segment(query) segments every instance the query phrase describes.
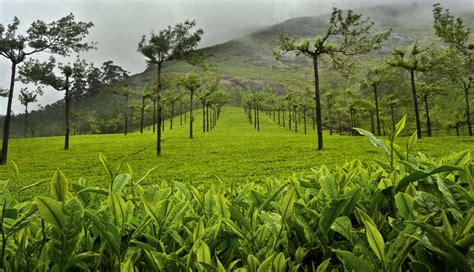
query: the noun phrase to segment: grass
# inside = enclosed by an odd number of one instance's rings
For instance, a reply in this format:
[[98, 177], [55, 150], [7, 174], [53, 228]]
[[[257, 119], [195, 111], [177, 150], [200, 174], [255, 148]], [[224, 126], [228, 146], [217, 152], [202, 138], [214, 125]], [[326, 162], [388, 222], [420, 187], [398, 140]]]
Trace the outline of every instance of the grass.
[[[98, 154], [103, 153], [113, 165], [117, 165], [124, 156], [136, 176], [142, 176], [150, 169], [156, 166], [156, 170], [147, 178], [146, 183], [157, 183], [165, 181], [178, 181], [195, 184], [220, 184], [257, 182], [264, 181], [267, 177], [284, 178], [296, 173], [303, 174], [310, 173], [312, 168], [316, 168], [324, 164], [330, 167], [355, 159], [372, 162], [376, 159], [384, 159], [377, 149], [364, 137], [332, 136], [324, 134], [325, 150], [317, 152], [316, 147], [316, 136], [308, 123], [308, 134], [304, 136], [301, 124], [298, 133], [278, 126], [265, 114], [261, 114], [261, 131], [257, 132], [247, 121], [242, 108], [225, 107], [216, 128], [203, 134], [201, 114], [197, 110], [195, 116], [195, 139], [189, 140], [189, 124], [179, 125], [179, 118], [175, 118], [173, 131], [168, 130], [168, 120], [164, 134], [163, 151], [161, 158], [156, 156], [156, 137], [152, 132], [109, 135], [80, 135], [71, 137], [71, 149], [67, 151], [62, 150], [64, 137], [53, 137], [22, 139], [11, 139], [9, 155], [10, 164], [0, 167], [0, 180], [11, 178], [13, 190], [38, 181], [50, 179], [56, 169], [60, 168], [70, 180], [75, 181], [81, 177], [85, 178], [90, 184], [105, 185], [109, 179], [98, 159]], [[466, 137], [435, 137], [421, 139], [418, 143], [416, 150], [435, 157], [468, 149], [473, 150], [473, 139]], [[11, 160], [15, 162], [19, 169], [19, 176], [15, 179]], [[42, 193], [50, 189], [45, 185], [37, 188]], [[24, 195], [29, 196], [37, 191]]]

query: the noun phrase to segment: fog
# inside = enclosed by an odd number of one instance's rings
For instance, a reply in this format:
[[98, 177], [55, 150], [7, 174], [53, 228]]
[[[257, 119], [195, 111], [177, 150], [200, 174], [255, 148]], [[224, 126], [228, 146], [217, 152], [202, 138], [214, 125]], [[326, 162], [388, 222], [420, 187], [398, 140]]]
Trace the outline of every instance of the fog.
[[[333, 6], [345, 9], [379, 5], [394, 4], [394, 1], [358, 1], [294, 0], [280, 1], [258, 0], [151, 0], [147, 1], [87, 0], [0, 0], [0, 23], [5, 25], [10, 23], [15, 15], [21, 20], [21, 32], [24, 32], [33, 21], [38, 19], [48, 22], [55, 20], [72, 12], [79, 21], [91, 21], [95, 24], [86, 40], [97, 42], [97, 49], [80, 56], [100, 67], [104, 61], [112, 60], [133, 74], [142, 72], [146, 67], [145, 61], [136, 50], [138, 41], [143, 34], [147, 34], [153, 30], [158, 31], [168, 25], [172, 25], [187, 19], [195, 19], [199, 27], [203, 29], [205, 33], [200, 47], [212, 46], [293, 17], [318, 15], [329, 12]], [[473, 11], [474, 4], [473, 0], [458, 0], [454, 1], [440, 1], [443, 7], [447, 7], [454, 10]], [[61, 99], [63, 94], [51, 89], [45, 89], [45, 93], [32, 109], [37, 109], [41, 105], [45, 105]], [[10, 69], [9, 63], [5, 58], [0, 58], [0, 87], [5, 88], [9, 87]], [[17, 98], [21, 84], [16, 84], [13, 111], [17, 113], [23, 111], [23, 107], [18, 103]], [[431, 9], [432, 1], [418, 0], [419, 6], [427, 10]], [[6, 101], [3, 97], [0, 101], [0, 114], [5, 114], [6, 106]], [[414, 1], [398, 1], [397, 4], [408, 5]], [[47, 55], [41, 55], [36, 57], [44, 59]]]

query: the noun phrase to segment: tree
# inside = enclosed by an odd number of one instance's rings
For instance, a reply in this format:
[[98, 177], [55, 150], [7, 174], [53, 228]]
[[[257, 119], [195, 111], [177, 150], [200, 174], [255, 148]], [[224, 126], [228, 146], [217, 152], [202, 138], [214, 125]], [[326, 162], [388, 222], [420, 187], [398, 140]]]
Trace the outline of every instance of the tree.
[[189, 121], [190, 127], [190, 139], [193, 139], [193, 124], [194, 120], [193, 113], [193, 100], [195, 92], [201, 88], [203, 84], [203, 83], [200, 79], [201, 77], [196, 73], [198, 72], [187, 73], [179, 82], [179, 85], [185, 88], [190, 94], [190, 118], [189, 116], [190, 123]]
[[124, 103], [122, 115], [123, 116], [124, 128], [124, 135], [128, 134], [129, 121], [128, 117], [129, 117], [130, 106], [129, 101], [130, 103], [130, 99], [133, 94], [136, 94], [136, 91], [128, 86], [128, 84], [125, 84], [125, 86], [115, 87], [108, 90], [109, 91], [114, 94], [115, 94], [124, 98]]
[[418, 98], [416, 88], [416, 72], [423, 72], [427, 71], [428, 67], [428, 60], [426, 56], [422, 54], [428, 48], [420, 48], [416, 41], [412, 46], [405, 50], [400, 49], [396, 49], [392, 52], [393, 58], [387, 61], [388, 64], [394, 67], [398, 67], [404, 69], [408, 71], [410, 75], [410, 80], [412, 92], [412, 98], [414, 107], [414, 111], [416, 120], [417, 134], [417, 138], [422, 138], [421, 125], [418, 104]]
[[150, 85], [149, 84], [145, 84], [142, 90], [141, 97], [141, 101], [140, 116], [141, 114], [140, 123], [140, 133], [143, 133], [144, 123], [144, 118], [146, 103], [145, 103], [147, 98], [148, 100], [152, 95], [152, 90]]
[[110, 60], [103, 63], [101, 69], [101, 73], [100, 77], [103, 84], [108, 84], [110, 85], [123, 80], [129, 77], [129, 72], [125, 70], [121, 67], [117, 65], [114, 64], [112, 60]]
[[[60, 64], [56, 64], [56, 60], [51, 56], [48, 62], [40, 62], [37, 60], [30, 60], [24, 63], [19, 72], [23, 82], [28, 83], [32, 82], [36, 84], [40, 84], [50, 86], [59, 91], [65, 91], [64, 99], [65, 107], [65, 138], [64, 149], [69, 150], [70, 123], [69, 114], [70, 116], [71, 97], [71, 88], [74, 84], [74, 80], [72, 79], [73, 71], [75, 68], [77, 73], [84, 73], [85, 66], [81, 64], [83, 61], [78, 58], [72, 67], [70, 64], [64, 65]], [[57, 68], [63, 77], [57, 75], [55, 71]]]
[[352, 10], [347, 11], [345, 17], [342, 10], [334, 8], [325, 34], [314, 39], [305, 39], [299, 42], [291, 39], [285, 35], [281, 36], [279, 43], [279, 48], [275, 53], [277, 59], [281, 59], [287, 52], [294, 52], [298, 55], [302, 54], [312, 59], [313, 65], [315, 83], [315, 90], [314, 94], [316, 107], [316, 117], [318, 141], [318, 151], [323, 148], [322, 125], [319, 68], [319, 60], [324, 55], [329, 56], [337, 67], [343, 67], [352, 57], [363, 54], [381, 47], [382, 42], [386, 40], [390, 34], [390, 31], [371, 35], [371, 28], [375, 24], [367, 19], [363, 19], [362, 15], [354, 13]]
[[440, 39], [449, 45], [448, 56], [447, 60], [451, 63], [443, 67], [448, 68], [445, 71], [449, 76], [461, 84], [464, 92], [465, 100], [466, 122], [468, 126], [468, 131], [470, 136], [473, 136], [471, 119], [470, 118], [469, 92], [471, 88], [473, 80], [474, 62], [473, 58], [474, 44], [470, 38], [471, 30], [464, 26], [463, 18], [455, 18], [449, 13], [449, 9], [443, 9], [439, 4], [435, 4], [433, 10], [434, 22], [433, 26], [436, 34]]
[[470, 29], [464, 26], [463, 18], [455, 18], [450, 14], [449, 9], [443, 9], [438, 3], [433, 5], [433, 12], [434, 22], [433, 26], [435, 30], [436, 35], [442, 40], [450, 45], [460, 51], [471, 55], [474, 49], [474, 43], [468, 39], [471, 33]]
[[385, 74], [385, 69], [382, 67], [373, 67], [368, 73], [366, 77], [366, 81], [365, 84], [366, 84], [372, 88], [374, 96], [374, 101], [376, 118], [377, 130], [377, 135], [380, 136], [381, 134], [380, 116], [379, 105], [379, 95], [378, 88], [380, 83], [381, 83], [384, 72]]
[[22, 88], [20, 91], [19, 100], [21, 104], [25, 106], [24, 127], [24, 135], [25, 139], [27, 137], [28, 121], [28, 105], [31, 103], [37, 102], [37, 95], [42, 95], [43, 93], [41, 89], [42, 88], [39, 88], [35, 91], [29, 92], [26, 88]]
[[17, 66], [21, 63], [28, 57], [37, 53], [44, 52], [63, 56], [67, 56], [72, 52], [77, 52], [86, 51], [93, 48], [93, 43], [82, 42], [88, 33], [89, 29], [94, 25], [90, 22], [76, 22], [73, 13], [69, 15], [48, 24], [40, 20], [33, 22], [26, 32], [27, 35], [18, 34], [18, 29], [20, 22], [17, 17], [14, 17], [13, 22], [5, 27], [0, 23], [0, 55], [8, 59], [11, 63], [11, 76], [7, 104], [7, 109], [4, 124], [2, 148], [2, 152], [0, 158], [0, 164], [5, 164], [7, 160], [8, 146], [10, 129], [11, 111], [17, 68]]
[[[157, 96], [158, 112], [157, 117], [158, 127], [161, 127], [162, 111], [160, 103], [162, 87], [161, 82], [161, 76], [163, 65], [169, 61], [179, 59], [184, 59], [191, 63], [196, 63], [196, 59], [193, 57], [193, 53], [201, 39], [203, 32], [202, 28], [192, 32], [196, 25], [196, 21], [186, 21], [183, 23], [178, 24], [173, 27], [169, 26], [165, 29], [161, 30], [158, 34], [151, 32], [149, 40], [144, 34], [138, 45], [138, 52], [145, 56], [148, 66], [157, 65]], [[161, 155], [161, 132], [158, 128], [157, 139], [157, 155]]]

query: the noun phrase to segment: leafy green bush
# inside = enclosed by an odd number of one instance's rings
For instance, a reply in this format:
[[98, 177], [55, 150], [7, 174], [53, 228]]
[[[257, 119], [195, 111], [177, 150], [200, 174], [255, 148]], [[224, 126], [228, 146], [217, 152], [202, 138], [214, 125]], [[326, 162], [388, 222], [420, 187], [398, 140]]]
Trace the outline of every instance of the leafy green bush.
[[385, 142], [366, 131], [358, 130], [387, 155], [387, 162], [369, 164], [356, 160], [331, 170], [323, 166], [310, 176], [292, 177], [287, 180], [269, 180], [263, 184], [249, 184], [222, 189], [213, 185], [206, 190], [177, 182], [157, 184], [145, 187], [141, 183], [153, 169], [140, 179], [135, 179], [129, 166], [127, 173], [120, 174], [123, 162], [113, 168], [101, 154], [100, 159], [111, 180], [108, 188], [90, 187], [84, 179], [74, 182], [69, 181], [59, 169], [51, 179], [51, 197], [38, 196], [32, 201], [20, 202], [16, 200], [19, 193], [34, 186], [30, 185], [15, 193], [7, 191], [7, 181], [1, 182], [1, 268], [6, 271], [66, 271], [70, 270], [139, 271], [326, 271], [339, 270], [372, 271], [472, 271], [474, 232], [473, 184], [474, 168], [470, 152], [463, 152], [435, 160], [411, 151], [417, 138], [412, 136], [404, 148], [395, 144], [396, 138], [404, 126], [404, 118]]

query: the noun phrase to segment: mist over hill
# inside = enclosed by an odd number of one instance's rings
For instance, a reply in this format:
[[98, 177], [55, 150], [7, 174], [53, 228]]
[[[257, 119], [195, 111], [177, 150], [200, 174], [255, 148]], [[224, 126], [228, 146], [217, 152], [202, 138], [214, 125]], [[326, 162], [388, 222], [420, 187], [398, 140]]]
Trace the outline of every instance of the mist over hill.
[[[268, 86], [280, 93], [285, 93], [288, 86], [294, 86], [298, 88], [306, 88], [312, 85], [313, 79], [309, 60], [302, 58], [298, 58], [285, 62], [280, 62], [276, 60], [273, 53], [278, 39], [282, 34], [286, 34], [296, 39], [311, 37], [316, 37], [324, 33], [330, 14], [326, 13], [318, 16], [293, 18], [226, 42], [221, 44], [201, 49], [203, 53], [210, 56], [209, 62], [213, 64], [213, 70], [222, 77], [222, 84], [225, 88], [233, 90], [234, 96], [234, 104], [240, 102], [239, 92], [248, 89], [261, 90], [264, 86]], [[432, 25], [432, 5], [418, 3], [400, 5], [384, 5], [355, 9], [356, 13], [361, 13], [365, 17], [370, 17], [375, 23], [375, 31], [381, 31], [392, 30], [390, 38], [380, 50], [373, 52], [362, 58], [361, 62], [383, 62], [385, 57], [389, 56], [392, 49], [396, 47], [405, 47], [417, 41], [426, 44], [437, 42]], [[113, 94], [103, 93], [82, 101], [74, 102], [73, 109], [77, 114], [95, 116], [103, 119], [112, 118], [120, 113], [121, 99]], [[37, 135], [53, 135], [62, 133], [62, 114], [64, 104], [61, 100], [31, 113], [30, 118], [42, 131], [38, 130]], [[156, 74], [156, 67], [149, 67], [142, 73], [136, 74], [131, 77], [132, 85], [139, 89], [146, 83], [155, 80]], [[183, 73], [191, 71], [195, 68], [183, 62], [171, 62], [166, 65], [163, 73]], [[468, 9], [460, 9], [456, 14], [462, 17], [466, 26], [474, 28], [474, 13]], [[22, 136], [22, 114], [15, 116], [13, 122], [12, 131], [14, 136]], [[331, 63], [323, 60], [322, 65], [331, 66]]]

